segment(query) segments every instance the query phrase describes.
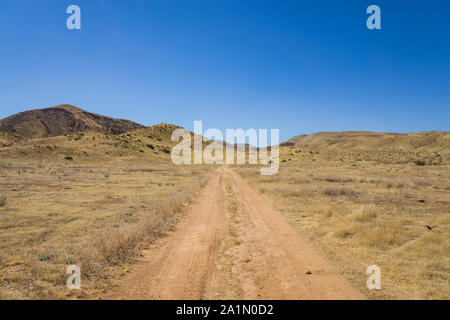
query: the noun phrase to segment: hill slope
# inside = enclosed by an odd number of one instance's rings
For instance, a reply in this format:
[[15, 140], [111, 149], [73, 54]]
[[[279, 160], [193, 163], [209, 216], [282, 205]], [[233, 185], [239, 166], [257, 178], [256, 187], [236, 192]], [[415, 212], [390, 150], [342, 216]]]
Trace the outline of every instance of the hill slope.
[[69, 105], [59, 105], [54, 107], [42, 109], [38, 109], [22, 112], [0, 120], [0, 133], [9, 134], [17, 137], [26, 138], [40, 138], [63, 135], [68, 133], [81, 132], [98, 132], [105, 133], [118, 134], [145, 127], [129, 120], [116, 119], [88, 112], [76, 107]]
[[425, 149], [428, 151], [438, 151], [450, 148], [450, 132], [438, 131], [411, 133], [404, 134], [396, 133], [384, 133], [356, 131], [346, 131], [342, 132], [321, 132], [308, 135], [299, 135], [281, 144], [281, 146], [290, 146], [307, 148], [316, 151], [358, 151], [387, 149], [407, 151], [413, 151]]
[[442, 131], [437, 131], [410, 133], [405, 134], [395, 133], [386, 133], [355, 131], [346, 131], [344, 132], [321, 132], [308, 135], [301, 135], [294, 137], [279, 145], [287, 149], [295, 148], [305, 149], [313, 153], [325, 155], [330, 159], [334, 157], [339, 159], [368, 160], [384, 163], [405, 163], [419, 161], [425, 161], [430, 164], [450, 163], [450, 132]]

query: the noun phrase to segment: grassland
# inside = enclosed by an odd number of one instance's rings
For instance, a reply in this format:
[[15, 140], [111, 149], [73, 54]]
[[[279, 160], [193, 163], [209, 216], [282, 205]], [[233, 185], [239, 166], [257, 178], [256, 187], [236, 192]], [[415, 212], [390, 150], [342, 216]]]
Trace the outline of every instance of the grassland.
[[[53, 299], [93, 297], [112, 284], [116, 278], [126, 271], [127, 267], [153, 240], [164, 235], [205, 182], [212, 167], [174, 166], [170, 160], [170, 125], [161, 126], [121, 135], [91, 133], [18, 141], [6, 140], [0, 150], [0, 299]], [[83, 278], [83, 290], [70, 292], [66, 287], [66, 267], [72, 264], [80, 265]]]
[[[271, 176], [261, 176], [258, 169], [251, 166], [236, 168], [260, 193], [287, 216], [303, 233], [307, 235], [323, 250], [338, 269], [357, 288], [371, 298], [384, 299], [400, 298], [417, 299], [450, 299], [450, 168], [448, 164], [418, 165], [406, 154], [389, 152], [382, 162], [383, 153], [379, 152], [374, 160], [370, 153], [359, 152], [353, 158], [347, 154], [317, 152], [297, 147], [283, 147], [280, 152], [281, 160], [279, 174]], [[366, 268], [371, 265], [379, 265], [382, 273], [382, 290], [368, 290], [366, 286]]]

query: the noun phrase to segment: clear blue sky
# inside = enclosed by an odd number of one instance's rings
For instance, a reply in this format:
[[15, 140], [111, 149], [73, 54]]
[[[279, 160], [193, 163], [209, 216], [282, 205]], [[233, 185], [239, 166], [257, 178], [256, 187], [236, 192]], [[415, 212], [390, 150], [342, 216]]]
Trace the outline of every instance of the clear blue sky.
[[[402, 132], [450, 129], [450, 0], [404, 1], [400, 0], [260, 1], [253, 0], [191, 1], [152, 0], [123, 1], [101, 0], [18, 0], [10, 1], [0, 0], [0, 118], [21, 111], [67, 103], [75, 105], [92, 112], [133, 120], [146, 125], [168, 122], [192, 129], [194, 120], [203, 120], [204, 128], [280, 128], [281, 141], [302, 133], [322, 131], [360, 130]], [[71, 4], [80, 5], [82, 12], [82, 30], [69, 31], [66, 27], [66, 7]], [[381, 7], [382, 30], [367, 30], [366, 25], [366, 9], [371, 3]]]

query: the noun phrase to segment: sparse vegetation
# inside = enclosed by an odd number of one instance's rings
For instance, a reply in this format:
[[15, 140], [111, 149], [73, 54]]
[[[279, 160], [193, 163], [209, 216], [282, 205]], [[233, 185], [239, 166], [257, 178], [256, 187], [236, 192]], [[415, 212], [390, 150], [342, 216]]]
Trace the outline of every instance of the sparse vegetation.
[[0, 196], [0, 207], [4, 207], [6, 204], [7, 197], [5, 196]]
[[[123, 262], [133, 262], [140, 250], [168, 230], [180, 211], [184, 209], [189, 200], [204, 183], [204, 176], [208, 175], [212, 167], [200, 167], [193, 170], [188, 166], [171, 166], [162, 155], [153, 157], [151, 167], [147, 158], [140, 158], [137, 147], [130, 161], [130, 154], [123, 160], [116, 153], [114, 160], [106, 161], [99, 156], [100, 148], [92, 148], [93, 156], [85, 160], [80, 158], [76, 166], [68, 165], [65, 159], [67, 150], [64, 144], [72, 143], [63, 138], [62, 147], [57, 149], [64, 153], [59, 157], [54, 157], [44, 162], [40, 160], [56, 150], [45, 149], [45, 153], [26, 155], [20, 166], [14, 166], [4, 152], [0, 161], [2, 173], [0, 188], [0, 200], [15, 199], [10, 205], [4, 205], [0, 214], [2, 228], [0, 246], [0, 272], [2, 276], [1, 299], [28, 299], [67, 298], [65, 269], [68, 264], [75, 264], [81, 267], [84, 280], [89, 282], [89, 292], [100, 291], [108, 282], [109, 277], [124, 268]], [[87, 133], [83, 139], [83, 145], [93, 141]], [[96, 143], [106, 142], [102, 136], [96, 135]], [[78, 149], [74, 148], [69, 156], [82, 154]], [[12, 189], [8, 181], [15, 181]], [[110, 178], [106, 185], [103, 178]], [[84, 290], [76, 295], [87, 294]], [[51, 138], [60, 141], [61, 137]]]
[[[449, 299], [450, 295], [448, 280], [450, 276], [450, 238], [448, 234], [450, 227], [450, 197], [448, 185], [450, 178], [449, 164], [427, 165], [417, 171], [414, 157], [402, 151], [381, 152], [375, 157], [371, 150], [358, 152], [326, 152], [327, 148], [322, 145], [320, 155], [291, 146], [280, 148], [280, 156], [292, 156], [292, 161], [282, 163], [278, 174], [270, 177], [260, 175], [257, 167], [251, 166], [236, 167], [237, 171], [243, 176], [265, 197], [291, 220], [303, 233], [308, 235], [351, 283], [370, 298], [378, 299], [395, 298]], [[369, 291], [366, 287], [365, 267], [377, 264], [382, 270], [384, 286], [382, 291]]]
[[[143, 242], [151, 242], [167, 229], [175, 221], [177, 214], [181, 212], [185, 204], [190, 201], [195, 193], [196, 188], [190, 188], [186, 191], [169, 197], [166, 201], [155, 203], [152, 209], [152, 214], [143, 216], [138, 223], [123, 226], [117, 225], [112, 226], [116, 229], [106, 229], [94, 236], [93, 249], [91, 250], [92, 256], [90, 263], [95, 259], [101, 265], [114, 265], [128, 261], [136, 256], [139, 251], [139, 244]], [[205, 179], [199, 180], [199, 186], [204, 186]]]
[[352, 215], [352, 219], [359, 222], [369, 222], [376, 218], [377, 216], [377, 210], [375, 206], [376, 205], [370, 204], [368, 205], [364, 205], [354, 211]]
[[170, 153], [170, 148], [164, 146], [160, 148], [161, 151], [168, 154]]
[[425, 166], [426, 164], [426, 162], [422, 160], [416, 160], [415, 163], [416, 165], [421, 166]]
[[323, 207], [319, 209], [319, 214], [323, 216], [324, 217], [328, 217], [328, 218], [332, 216], [333, 215], [333, 211], [331, 207], [329, 206], [325, 206], [327, 207]]
[[325, 195], [335, 197], [340, 195], [351, 196], [355, 195], [356, 193], [354, 190], [348, 187], [336, 187], [328, 186], [330, 187], [326, 187], [323, 191], [323, 195], [324, 193]]
[[48, 253], [42, 253], [44, 254], [40, 254], [38, 257], [39, 261], [47, 261], [52, 259], [53, 257], [53, 255]]

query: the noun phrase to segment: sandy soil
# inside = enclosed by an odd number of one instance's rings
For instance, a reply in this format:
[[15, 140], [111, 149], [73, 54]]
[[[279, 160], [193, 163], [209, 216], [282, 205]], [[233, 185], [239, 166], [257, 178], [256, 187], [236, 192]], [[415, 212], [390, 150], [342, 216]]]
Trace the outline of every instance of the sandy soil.
[[313, 247], [309, 240], [302, 236], [287, 220], [283, 214], [276, 210], [249, 186], [238, 174], [227, 168], [221, 168], [212, 177], [193, 205], [189, 213], [180, 220], [175, 231], [157, 241], [149, 250], [145, 251], [142, 259], [120, 281], [117, 287], [103, 297], [107, 299], [364, 299], [364, 295], [353, 288], [344, 278], [337, 274], [329, 264]]

